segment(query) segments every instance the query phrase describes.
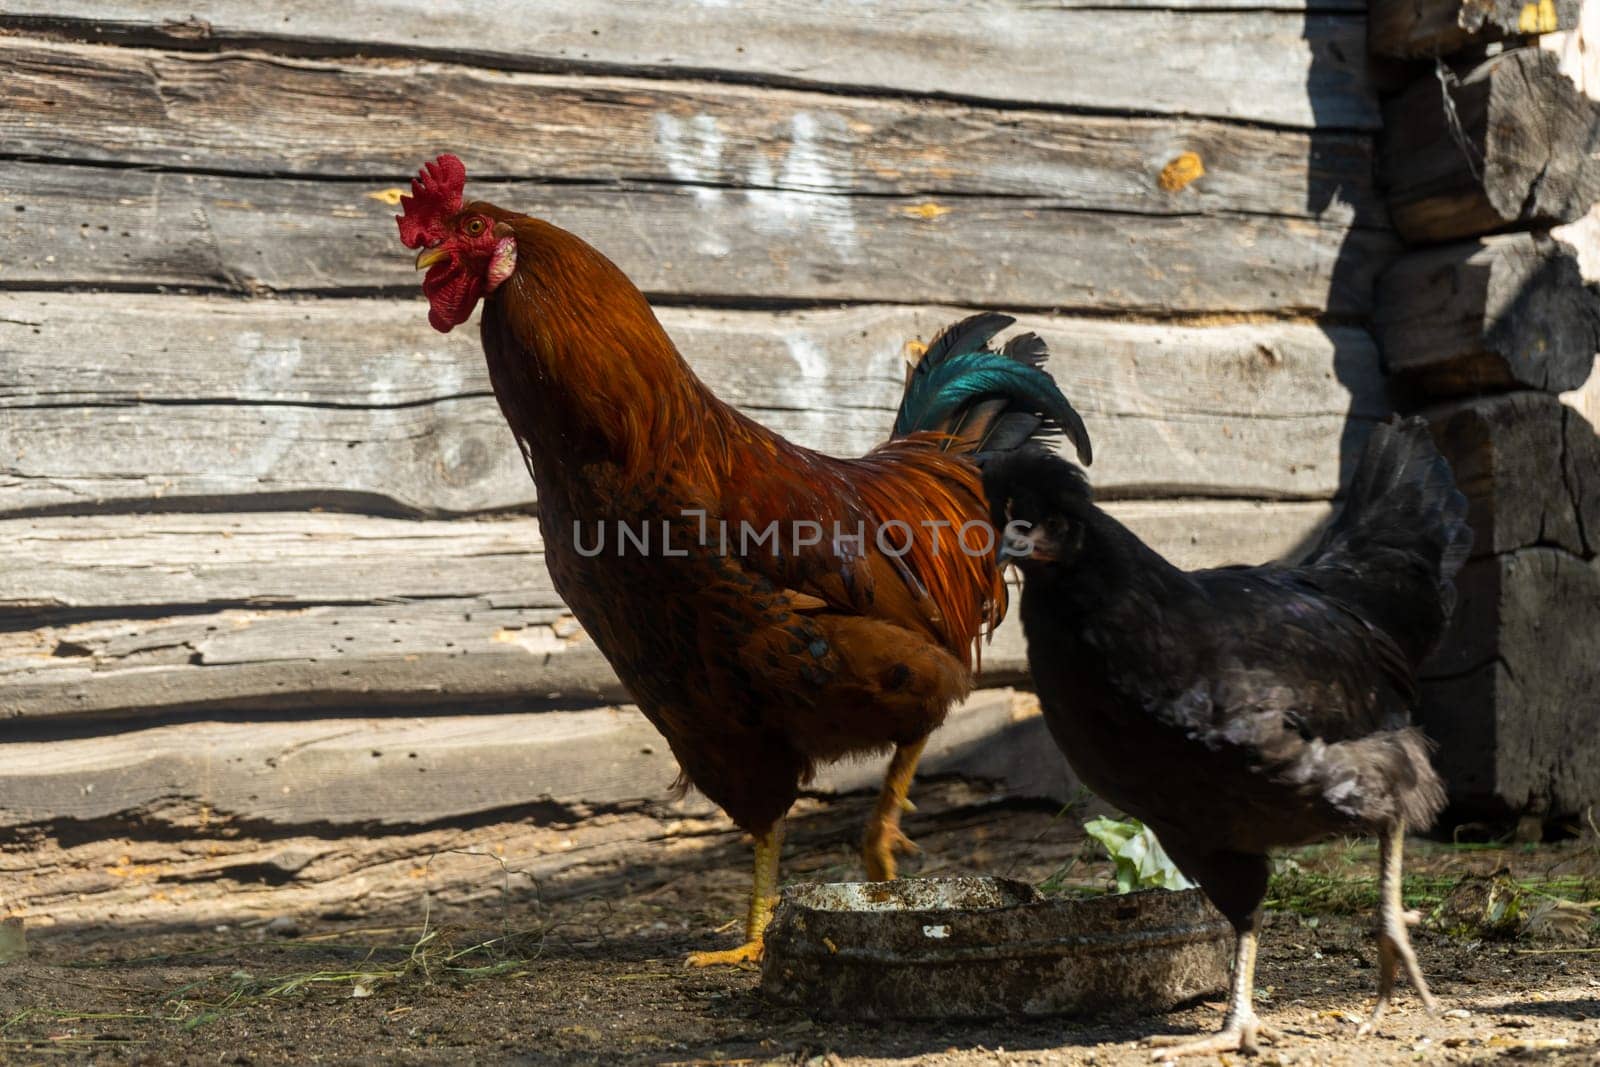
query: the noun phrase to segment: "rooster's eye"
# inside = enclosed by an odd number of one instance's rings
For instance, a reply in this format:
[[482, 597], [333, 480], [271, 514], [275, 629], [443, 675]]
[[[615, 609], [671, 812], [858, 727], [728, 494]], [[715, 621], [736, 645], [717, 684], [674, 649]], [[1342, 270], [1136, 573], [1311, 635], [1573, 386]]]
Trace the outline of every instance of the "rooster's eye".
[[479, 218], [474, 218], [467, 221], [465, 225], [465, 232], [470, 236], [475, 237], [481, 235], [485, 228], [485, 223], [483, 219]]

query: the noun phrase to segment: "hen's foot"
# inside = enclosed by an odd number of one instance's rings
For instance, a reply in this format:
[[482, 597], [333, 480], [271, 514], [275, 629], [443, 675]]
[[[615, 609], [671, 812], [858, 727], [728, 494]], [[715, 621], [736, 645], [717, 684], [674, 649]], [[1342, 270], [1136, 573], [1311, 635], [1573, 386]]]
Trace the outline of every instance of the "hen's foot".
[[1358, 1030], [1358, 1036], [1365, 1036], [1376, 1032], [1393, 997], [1397, 971], [1402, 965], [1425, 1010], [1430, 1014], [1437, 1012], [1437, 1002], [1429, 990], [1409, 939], [1409, 928], [1422, 921], [1419, 912], [1404, 910], [1401, 893], [1401, 864], [1404, 836], [1404, 823], [1397, 823], [1383, 830], [1380, 858], [1380, 911], [1378, 935], [1379, 963], [1379, 985], [1377, 999], [1371, 1014]]
[[733, 949], [697, 952], [692, 953], [685, 959], [685, 965], [692, 967], [704, 967], [724, 965], [760, 964], [764, 954], [764, 941], [757, 938]]
[[1252, 1016], [1244, 1019], [1230, 1019], [1219, 1032], [1205, 1038], [1196, 1039], [1186, 1036], [1172, 1035], [1156, 1036], [1148, 1039], [1148, 1044], [1157, 1050], [1152, 1053], [1152, 1060], [1165, 1061], [1196, 1055], [1213, 1055], [1229, 1052], [1252, 1056], [1259, 1054], [1259, 1043], [1276, 1043], [1277, 1034], [1261, 1024], [1258, 1018]]
[[1431, 1015], [1438, 1011], [1437, 1001], [1429, 989], [1409, 940], [1408, 928], [1421, 922], [1421, 915], [1415, 911], [1398, 912], [1396, 920], [1386, 921], [1378, 934], [1380, 972], [1378, 997], [1370, 1017], [1358, 1027], [1357, 1036], [1367, 1036], [1377, 1032], [1388, 1007], [1392, 1004], [1397, 969], [1403, 964], [1407, 977], [1416, 991], [1425, 1011]]
[[869, 881], [893, 881], [896, 877], [897, 868], [895, 854], [915, 854], [921, 850], [901, 829], [896, 823], [885, 821], [874, 824], [869, 830], [867, 839], [863, 846], [862, 854]]

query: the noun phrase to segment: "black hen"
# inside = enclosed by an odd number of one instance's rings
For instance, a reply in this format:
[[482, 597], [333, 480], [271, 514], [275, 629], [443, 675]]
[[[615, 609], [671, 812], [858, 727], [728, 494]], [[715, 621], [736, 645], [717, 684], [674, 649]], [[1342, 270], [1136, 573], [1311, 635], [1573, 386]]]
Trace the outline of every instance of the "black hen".
[[1399, 962], [1431, 1011], [1433, 1004], [1410, 946], [1400, 898], [1400, 860], [1405, 828], [1430, 825], [1446, 799], [1423, 736], [1409, 721], [1418, 696], [1414, 670], [1438, 641], [1455, 599], [1452, 579], [1471, 549], [1465, 502], [1421, 419], [1383, 424], [1372, 433], [1341, 514], [1304, 563], [1183, 572], [1094, 505], [1082, 472], [1063, 459], [1037, 450], [997, 457], [985, 467], [985, 487], [997, 527], [1009, 524], [1001, 550], [1026, 576], [1021, 611], [1034, 675], [1051, 732], [1080, 777], [1094, 792], [1150, 825], [1178, 867], [1202, 888], [1240, 935], [1229, 1015], [1220, 1034], [1157, 1055], [1252, 1050], [1263, 1032], [1250, 1004], [1256, 939], [1271, 850], [1342, 833], [1379, 833], [1382, 838], [1380, 981], [1377, 1005], [1364, 1031], [1375, 1027], [1391, 995]]

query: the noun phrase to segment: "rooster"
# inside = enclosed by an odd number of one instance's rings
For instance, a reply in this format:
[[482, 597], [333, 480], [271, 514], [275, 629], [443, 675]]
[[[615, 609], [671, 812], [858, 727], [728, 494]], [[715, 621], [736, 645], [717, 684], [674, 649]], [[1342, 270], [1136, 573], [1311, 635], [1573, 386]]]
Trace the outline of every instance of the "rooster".
[[1409, 720], [1418, 698], [1415, 670], [1439, 639], [1456, 597], [1451, 580], [1468, 556], [1472, 539], [1464, 499], [1420, 418], [1379, 425], [1369, 440], [1340, 515], [1303, 563], [1181, 572], [1094, 504], [1082, 473], [1061, 457], [1026, 451], [996, 458], [983, 473], [997, 523], [1007, 524], [1001, 553], [1025, 574], [1021, 613], [1039, 696], [1050, 730], [1080, 778], [1096, 793], [1149, 825], [1179, 869], [1199, 886], [1238, 932], [1230, 1008], [1221, 1033], [1191, 1043], [1157, 1038], [1158, 1057], [1254, 1050], [1267, 1036], [1251, 1006], [1257, 937], [1269, 872], [1269, 851], [1337, 834], [1377, 833], [1380, 837], [1379, 998], [1364, 1031], [1375, 1029], [1389, 1003], [1400, 964], [1429, 1011], [1435, 1007], [1407, 936], [1415, 917], [1402, 909], [1400, 868], [1405, 828], [1428, 826], [1444, 805], [1444, 789], [1428, 758], [1429, 744]]
[[994, 554], [977, 459], [1016, 448], [1042, 435], [1065, 432], [1086, 464], [1091, 450], [1082, 421], [1043, 368], [1044, 343], [1026, 334], [993, 351], [988, 341], [1014, 320], [994, 313], [968, 318], [935, 338], [910, 374], [890, 439], [861, 458], [839, 460], [793, 444], [719, 401], [693, 374], [630, 279], [595, 248], [548, 222], [482, 202], [463, 203], [465, 167], [445, 154], [421, 170], [397, 220], [403, 244], [416, 250], [432, 326], [448, 332], [484, 303], [479, 329], [493, 388], [536, 485], [546, 558], [556, 588], [671, 749], [687, 783], [717, 803], [755, 841], [755, 868], [741, 947], [691, 955], [693, 965], [758, 961], [776, 895], [782, 819], [817, 765], [850, 755], [894, 750], [865, 835], [862, 858], [872, 880], [893, 878], [896, 852], [911, 847], [898, 822], [926, 738], [971, 686], [978, 637], [1005, 612], [1005, 588]]

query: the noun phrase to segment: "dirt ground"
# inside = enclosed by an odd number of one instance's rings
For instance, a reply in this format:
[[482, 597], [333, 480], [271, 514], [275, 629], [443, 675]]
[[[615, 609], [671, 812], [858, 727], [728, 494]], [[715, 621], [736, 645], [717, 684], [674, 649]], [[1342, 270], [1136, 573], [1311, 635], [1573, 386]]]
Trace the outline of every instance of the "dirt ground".
[[[662, 1064], [1129, 1064], [1149, 1062], [1146, 1035], [1204, 1031], [1220, 1021], [1220, 999], [1154, 1018], [1128, 1013], [1100, 1019], [967, 1023], [844, 1024], [819, 1022], [762, 1001], [754, 970], [686, 970], [685, 952], [734, 941], [730, 928], [714, 932], [740, 911], [749, 852], [731, 833], [688, 861], [661, 864], [641, 854], [626, 892], [521, 893], [447, 915], [436, 908], [386, 916], [283, 916], [252, 929], [37, 931], [24, 959], [0, 966], [0, 1062], [84, 1061], [137, 1064], [439, 1063]], [[1371, 892], [1371, 845], [1339, 842], [1299, 854], [1276, 885], [1258, 972], [1258, 1010], [1284, 1037], [1260, 1062], [1301, 1064], [1478, 1063], [1600, 1063], [1600, 939], [1586, 916], [1563, 938], [1509, 935], [1546, 890], [1586, 900], [1599, 895], [1600, 853], [1591, 839], [1554, 845], [1462, 848], [1421, 843], [1413, 847], [1408, 892], [1436, 915], [1416, 936], [1419, 955], [1446, 1012], [1427, 1018], [1406, 989], [1381, 1036], [1356, 1040], [1356, 1025], [1370, 1006], [1376, 974], [1365, 904]], [[979, 802], [957, 785], [933, 784], [918, 795], [923, 808], [906, 823], [925, 851], [907, 863], [906, 874], [1005, 874], [1084, 887], [1104, 886], [1109, 871], [1077, 834], [1078, 814]], [[797, 819], [785, 849], [787, 881], [856, 878], [852, 841], [867, 802]], [[1506, 910], [1506, 872], [1538, 889]], [[1473, 925], [1482, 913], [1500, 917], [1503, 931]]]

